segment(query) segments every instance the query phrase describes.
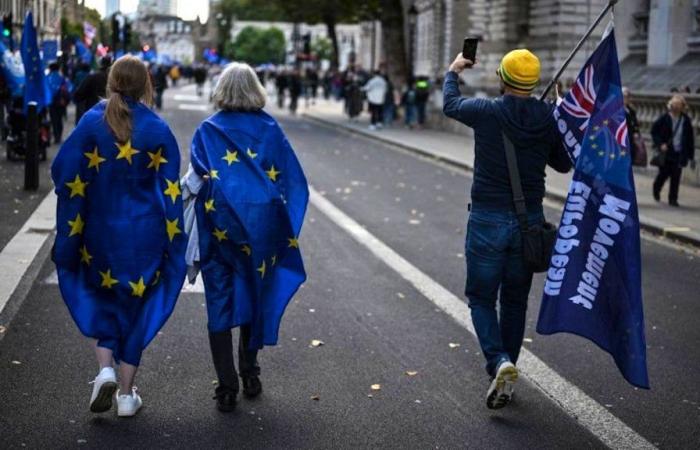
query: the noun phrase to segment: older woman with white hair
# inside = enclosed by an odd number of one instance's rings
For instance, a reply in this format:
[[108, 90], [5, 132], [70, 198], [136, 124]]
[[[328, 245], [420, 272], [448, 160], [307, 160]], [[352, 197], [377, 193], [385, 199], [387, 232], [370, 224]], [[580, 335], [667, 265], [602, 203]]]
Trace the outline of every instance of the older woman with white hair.
[[308, 200], [308, 187], [303, 171], [289, 143], [277, 122], [263, 110], [266, 102], [266, 94], [255, 73], [247, 64], [233, 63], [224, 69], [214, 89], [212, 98], [218, 111], [199, 126], [191, 144], [191, 166], [182, 181], [183, 195], [187, 202], [185, 221], [190, 240], [187, 255], [190, 282], [194, 282], [197, 272], [201, 269], [205, 288], [210, 345], [218, 382], [215, 397], [219, 411], [228, 412], [235, 408], [239, 382], [234, 362], [231, 328], [241, 327], [238, 353], [240, 374], [244, 396], [255, 397], [262, 392], [257, 354], [264, 345], [276, 345], [281, 318], [288, 303], [306, 278], [300, 252], [298, 240]]

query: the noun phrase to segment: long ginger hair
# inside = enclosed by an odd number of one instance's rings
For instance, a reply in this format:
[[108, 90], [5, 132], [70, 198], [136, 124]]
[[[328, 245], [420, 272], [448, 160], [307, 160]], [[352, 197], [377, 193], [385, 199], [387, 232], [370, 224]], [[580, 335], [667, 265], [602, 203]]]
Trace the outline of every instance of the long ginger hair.
[[142, 102], [150, 106], [153, 101], [153, 89], [148, 70], [141, 60], [131, 55], [125, 55], [118, 59], [110, 69], [107, 85], [107, 102], [104, 114], [105, 121], [119, 143], [125, 143], [130, 140], [133, 126], [131, 114], [127, 99]]

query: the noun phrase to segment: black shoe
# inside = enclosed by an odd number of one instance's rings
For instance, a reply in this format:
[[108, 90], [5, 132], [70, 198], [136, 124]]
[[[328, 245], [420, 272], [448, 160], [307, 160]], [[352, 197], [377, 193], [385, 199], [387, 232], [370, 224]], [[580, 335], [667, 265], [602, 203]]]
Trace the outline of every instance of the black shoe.
[[260, 380], [258, 376], [246, 376], [242, 378], [243, 388], [243, 392], [246, 397], [251, 398], [257, 397], [262, 391], [262, 386]]
[[228, 388], [223, 387], [219, 387], [215, 390], [216, 394], [213, 398], [217, 401], [217, 409], [222, 412], [231, 412], [235, 410], [236, 404], [237, 391], [232, 390]]
[[679, 203], [676, 201], [670, 201], [669, 204], [670, 206], [675, 207], [680, 207]]
[[659, 193], [654, 191], [653, 194], [653, 196], [656, 202], [659, 202], [660, 200], [660, 195]]

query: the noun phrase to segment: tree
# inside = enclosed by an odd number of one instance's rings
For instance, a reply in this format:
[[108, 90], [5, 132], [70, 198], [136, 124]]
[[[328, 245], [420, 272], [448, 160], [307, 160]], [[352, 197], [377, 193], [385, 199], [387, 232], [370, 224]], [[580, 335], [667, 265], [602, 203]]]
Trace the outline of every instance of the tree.
[[284, 62], [285, 48], [286, 44], [284, 35], [282, 31], [274, 27], [264, 29], [248, 26], [241, 30], [233, 42], [227, 42], [224, 47], [224, 57], [246, 62], [252, 65], [258, 65], [266, 63], [280, 64]]
[[384, 50], [387, 73], [390, 79], [395, 80], [404, 80], [409, 84], [411, 75], [408, 69], [404, 27], [404, 12], [401, 0], [381, 0], [379, 13], [382, 26], [382, 41]]
[[318, 60], [331, 60], [333, 56], [333, 47], [331, 42], [328, 38], [318, 37], [312, 41], [311, 47], [312, 53], [315, 54]]

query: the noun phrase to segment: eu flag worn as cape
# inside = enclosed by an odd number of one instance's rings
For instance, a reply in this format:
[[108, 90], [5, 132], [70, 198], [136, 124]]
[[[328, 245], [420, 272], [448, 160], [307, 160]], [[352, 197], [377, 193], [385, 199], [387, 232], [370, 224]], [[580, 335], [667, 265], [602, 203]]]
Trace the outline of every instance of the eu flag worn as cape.
[[209, 178], [198, 194], [196, 206], [201, 262], [208, 308], [209, 330], [213, 332], [223, 331], [244, 324], [251, 324], [251, 349], [276, 344], [281, 318], [289, 301], [306, 278], [298, 241], [308, 201], [308, 186], [301, 167], [289, 143], [275, 120], [264, 112], [233, 112], [221, 111], [204, 121], [195, 133], [191, 149], [191, 163], [197, 175]]
[[24, 66], [20, 55], [16, 52], [12, 52], [4, 43], [4, 39], [0, 39], [0, 68], [1, 68], [9, 90], [12, 97], [20, 97], [24, 95], [25, 75]]
[[184, 280], [186, 269], [184, 258], [186, 243], [183, 231], [183, 211], [179, 180], [180, 156], [176, 140], [167, 125], [145, 105], [128, 100], [133, 126], [132, 138], [123, 144], [116, 141], [103, 118], [105, 102], [99, 103], [82, 117], [77, 127], [61, 147], [52, 165], [52, 176], [58, 198], [57, 217], [57, 233], [53, 256], [57, 269], [60, 289], [68, 309], [82, 333], [99, 341], [99, 345], [114, 350], [114, 358], [138, 366], [142, 351], [156, 335], [173, 310]]
[[29, 102], [37, 102], [37, 112], [49, 105], [51, 97], [49, 91], [48, 85], [45, 79], [44, 66], [39, 51], [36, 30], [34, 26], [32, 12], [30, 11], [26, 14], [21, 41], [21, 50], [20, 50], [25, 71], [26, 82], [24, 96], [24, 100], [25, 112]]
[[646, 363], [646, 350], [641, 285], [640, 231], [631, 160], [631, 150], [624, 110], [619, 67], [614, 32], [610, 31], [586, 63], [568, 94], [553, 112], [565, 144], [575, 164], [575, 168], [545, 284], [537, 331], [542, 334], [569, 332], [588, 338], [612, 355], [627, 382], [644, 389], [649, 387]]

